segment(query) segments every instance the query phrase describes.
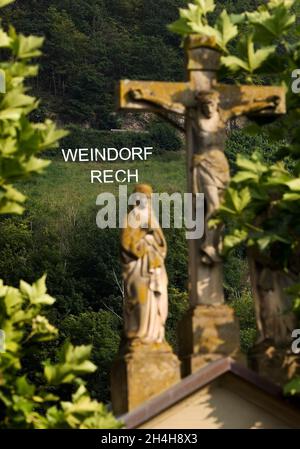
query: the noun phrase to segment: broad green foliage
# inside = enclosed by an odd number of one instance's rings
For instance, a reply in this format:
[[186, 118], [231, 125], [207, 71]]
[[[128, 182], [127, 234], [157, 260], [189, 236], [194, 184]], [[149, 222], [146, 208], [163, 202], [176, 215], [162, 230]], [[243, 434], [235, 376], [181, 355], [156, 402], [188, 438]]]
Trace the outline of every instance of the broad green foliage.
[[298, 202], [300, 198], [298, 180], [289, 173], [282, 162], [270, 165], [264, 162], [260, 152], [255, 152], [250, 158], [240, 155], [237, 158], [238, 171], [232, 179], [230, 188], [226, 191], [226, 199], [220, 210], [220, 216], [234, 220], [233, 232], [226, 236], [224, 242], [225, 253], [229, 250], [243, 242], [247, 242], [248, 246], [256, 246], [261, 251], [268, 251], [273, 244], [281, 248], [281, 256], [278, 261], [278, 265], [283, 269], [287, 268], [290, 261], [291, 252], [294, 248], [295, 240], [300, 238], [299, 229], [299, 218], [296, 218]]
[[295, 377], [297, 378], [291, 380], [285, 387], [284, 390], [285, 394], [290, 395], [295, 395], [300, 393], [300, 379], [299, 377]]
[[[276, 141], [277, 153], [273, 154], [273, 162], [266, 160], [268, 149], [264, 147], [264, 156], [258, 144], [251, 155], [238, 155], [236, 161], [237, 171], [226, 194], [225, 201], [220, 210], [219, 216], [230, 223], [230, 232], [226, 235], [224, 248], [226, 252], [243, 243], [264, 254], [265, 258], [281, 269], [289, 270], [292, 266], [297, 272], [297, 266], [294, 261], [298, 259], [300, 244], [299, 222], [300, 189], [299, 134], [297, 124], [300, 120], [300, 96], [289, 92], [287, 82], [290, 83], [292, 70], [297, 66], [299, 59], [299, 39], [291, 45], [285, 31], [290, 30], [292, 35], [298, 36], [295, 16], [290, 8], [300, 6], [298, 1], [279, 1], [270, 1], [253, 12], [245, 14], [255, 26], [254, 32], [265, 33], [265, 46], [261, 50], [268, 50], [270, 41], [268, 37], [272, 33], [277, 39], [274, 46], [273, 64], [266, 67], [265, 75], [277, 82], [285, 84], [287, 88], [287, 114], [274, 125], [250, 126], [249, 132], [268, 136], [271, 146]], [[276, 65], [276, 72], [274, 77], [274, 65]], [[241, 67], [246, 73], [247, 67]]]
[[234, 18], [228, 15], [227, 11], [223, 10], [216, 21], [214, 26], [210, 26], [208, 18], [208, 14], [214, 12], [216, 4], [214, 0], [195, 0], [194, 3], [189, 3], [186, 9], [180, 9], [180, 19], [169, 26], [169, 30], [184, 36], [191, 34], [198, 34], [214, 38], [218, 47], [222, 50], [226, 52], [228, 42], [237, 36], [238, 32], [238, 28], [234, 23]]
[[[29, 59], [41, 55], [40, 48], [43, 42], [43, 38], [32, 36], [27, 37], [17, 33], [11, 26], [8, 32], [0, 28], [0, 46], [8, 50], [8, 59], [0, 63], [0, 69], [5, 73], [6, 85], [6, 93], [0, 95], [0, 214], [15, 213], [19, 214], [23, 212], [24, 195], [12, 186], [15, 181], [24, 179], [31, 174], [40, 173], [48, 166], [49, 162], [36, 156], [42, 151], [56, 146], [58, 139], [64, 136], [65, 132], [56, 128], [55, 124], [49, 120], [42, 123], [32, 123], [28, 117], [38, 106], [38, 101], [32, 96], [28, 95], [24, 82], [27, 78], [36, 76], [38, 72], [38, 67], [31, 64]], [[5, 4], [9, 2], [1, 2]]]
[[185, 37], [191, 34], [196, 34], [213, 38], [215, 42], [215, 46], [224, 53], [220, 62], [232, 72], [243, 73], [249, 82], [253, 74], [264, 70], [265, 65], [276, 52], [275, 42], [279, 39], [284, 39], [296, 21], [296, 16], [290, 10], [298, 0], [286, 0], [270, 1], [261, 5], [255, 11], [236, 14], [228, 14], [225, 8], [216, 19], [214, 12], [216, 5], [213, 0], [194, 0], [193, 4], [189, 3], [186, 9], [180, 9], [180, 19], [169, 26], [170, 30]]
[[[45, 386], [37, 386], [30, 382], [26, 375], [22, 375], [22, 359], [41, 342], [53, 340], [57, 337], [57, 330], [42, 313], [43, 307], [53, 304], [55, 300], [47, 294], [44, 276], [35, 283], [31, 285], [21, 281], [19, 289], [5, 286], [0, 281], [0, 327], [5, 333], [5, 350], [0, 357], [0, 409], [1, 413], [0, 428], [107, 428], [120, 427], [120, 423], [106, 410], [105, 406], [90, 398], [83, 381], [80, 376], [94, 372], [97, 368], [89, 359], [91, 351], [91, 346], [73, 346], [66, 342], [61, 351], [58, 363], [54, 364], [49, 361], [44, 362], [44, 368]], [[62, 383], [71, 384], [76, 388], [69, 401], [61, 401], [59, 396], [50, 393], [51, 387]]]
[[[94, 372], [97, 368], [90, 360], [91, 346], [74, 346], [66, 341], [61, 351], [59, 361], [54, 364], [48, 360], [44, 362], [44, 382], [38, 385], [28, 379], [24, 371], [23, 363], [29, 353], [38, 352], [41, 344], [57, 339], [58, 331], [43, 314], [43, 307], [52, 305], [55, 300], [47, 293], [45, 275], [32, 285], [20, 280], [19, 289], [6, 286], [0, 279], [0, 328], [5, 338], [5, 345], [0, 355], [0, 428], [117, 428], [121, 426], [102, 404], [92, 400], [80, 376]], [[27, 116], [39, 106], [35, 98], [28, 95], [24, 83], [25, 77], [37, 75], [37, 67], [27, 63], [30, 58], [39, 56], [43, 39], [37, 37], [18, 35], [11, 26], [8, 33], [0, 29], [0, 46], [8, 50], [10, 56], [7, 61], [0, 63], [0, 69], [4, 71], [6, 76], [6, 93], [0, 96], [0, 214], [15, 213], [22, 214], [25, 197], [10, 184], [17, 180], [21, 180], [34, 173], [41, 173], [50, 162], [35, 157], [39, 152], [56, 145], [59, 138], [65, 135], [64, 131], [56, 129], [55, 124], [48, 120], [43, 123], [31, 123]], [[60, 396], [52, 393], [53, 387], [62, 384], [68, 384], [73, 388], [69, 400], [62, 401]], [[0, 1], [1, 7], [10, 1]]]
[[[234, 56], [234, 55], [223, 57], [222, 60], [223, 64], [231, 70], [231, 71], [236, 72], [243, 70], [252, 74], [267, 60], [270, 55], [274, 54], [275, 46], [268, 46], [264, 48], [260, 48], [256, 50], [253, 40], [253, 36], [243, 36], [237, 48], [239, 54], [244, 56], [242, 57]], [[246, 58], [243, 57], [246, 56]]]
[[8, 5], [8, 4], [13, 2], [15, 0], [0, 0], [0, 7], [2, 7]]

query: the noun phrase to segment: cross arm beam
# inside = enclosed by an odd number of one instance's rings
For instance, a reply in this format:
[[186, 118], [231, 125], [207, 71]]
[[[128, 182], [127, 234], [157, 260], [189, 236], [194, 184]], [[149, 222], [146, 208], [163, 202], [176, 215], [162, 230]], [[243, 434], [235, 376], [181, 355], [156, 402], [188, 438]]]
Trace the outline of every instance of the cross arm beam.
[[138, 81], [123, 80], [119, 82], [118, 91], [118, 105], [119, 109], [124, 109], [133, 111], [137, 110], [148, 112], [160, 113], [163, 111], [174, 113], [181, 115], [185, 114], [185, 106], [193, 95], [193, 92], [189, 83], [181, 82], [172, 82]]
[[281, 115], [286, 113], [286, 93], [285, 88], [278, 86], [255, 86], [241, 85], [243, 86], [220, 84], [216, 86], [216, 88], [220, 94], [221, 107], [226, 120], [243, 115], [251, 117], [264, 116], [272, 116]]

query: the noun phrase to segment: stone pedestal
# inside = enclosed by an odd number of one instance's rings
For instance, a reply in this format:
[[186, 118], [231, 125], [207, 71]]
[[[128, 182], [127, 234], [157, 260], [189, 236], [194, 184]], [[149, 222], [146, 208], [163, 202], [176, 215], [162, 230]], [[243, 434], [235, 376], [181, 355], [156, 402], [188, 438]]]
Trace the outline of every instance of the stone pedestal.
[[220, 358], [227, 357], [231, 357], [241, 362], [244, 362], [244, 358], [240, 351], [240, 337], [238, 320], [235, 316], [232, 308], [224, 304], [217, 305], [199, 305], [189, 310], [179, 325], [179, 354], [182, 361], [182, 376], [184, 377], [196, 371], [205, 365]]
[[300, 376], [300, 364], [299, 355], [293, 354], [291, 351], [291, 344], [284, 347], [277, 346], [275, 347], [271, 342], [265, 341], [265, 342], [255, 345], [248, 357], [249, 367], [254, 370], [263, 377], [276, 384], [283, 387], [287, 382], [296, 376]]
[[113, 412], [118, 416], [132, 410], [151, 398], [161, 393], [176, 383], [180, 381], [180, 363], [177, 357], [167, 343], [159, 344], [143, 344], [139, 343], [132, 346], [123, 347], [120, 351], [119, 355], [112, 368], [111, 379], [111, 388]]

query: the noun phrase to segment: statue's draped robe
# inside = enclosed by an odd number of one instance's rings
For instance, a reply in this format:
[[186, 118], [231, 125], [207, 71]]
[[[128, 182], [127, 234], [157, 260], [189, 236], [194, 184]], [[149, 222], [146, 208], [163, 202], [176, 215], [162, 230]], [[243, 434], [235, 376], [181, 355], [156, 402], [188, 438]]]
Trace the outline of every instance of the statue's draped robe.
[[164, 342], [165, 338], [165, 324], [168, 313], [168, 301], [167, 288], [168, 282], [167, 275], [164, 264], [164, 259], [166, 255], [166, 243], [164, 237], [160, 228], [150, 230], [149, 228], [145, 229], [140, 228], [135, 229], [128, 226], [122, 231], [121, 242], [121, 251], [125, 292], [124, 322], [125, 332], [128, 339], [137, 339], [145, 343], [157, 343]]

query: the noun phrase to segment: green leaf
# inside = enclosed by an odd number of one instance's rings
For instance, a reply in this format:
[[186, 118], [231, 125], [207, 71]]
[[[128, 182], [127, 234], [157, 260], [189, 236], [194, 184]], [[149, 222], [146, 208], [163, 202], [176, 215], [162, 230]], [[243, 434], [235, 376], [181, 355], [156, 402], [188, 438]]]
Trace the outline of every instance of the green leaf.
[[193, 33], [196, 33], [202, 36], [213, 37], [214, 37], [217, 42], [220, 40], [219, 32], [215, 28], [211, 27], [208, 25], [198, 24], [194, 23], [190, 23], [190, 26]]
[[32, 321], [32, 329], [28, 339], [34, 339], [34, 341], [48, 341], [54, 339], [58, 334], [58, 330], [52, 325], [51, 325], [46, 317], [39, 315], [35, 317], [34, 317]]
[[259, 175], [268, 171], [268, 167], [264, 163], [263, 165], [262, 159], [259, 153], [253, 153], [250, 158], [241, 154], [238, 154], [236, 161], [237, 165], [240, 169], [243, 169], [248, 172], [252, 172], [254, 174], [259, 174]]
[[254, 46], [254, 42], [250, 39], [249, 38], [248, 45], [248, 60], [249, 72], [253, 73], [256, 70], [268, 59], [270, 55], [274, 53], [276, 46], [270, 46], [259, 49], [255, 52]]
[[286, 182], [286, 185], [291, 189], [289, 190], [296, 191], [300, 191], [300, 178], [295, 178], [297, 179], [294, 179], [290, 181]]
[[82, 384], [72, 396], [72, 402], [62, 402], [62, 408], [64, 412], [64, 417], [71, 428], [92, 429], [98, 428], [105, 429], [122, 427], [122, 423], [117, 421], [112, 414], [108, 412], [105, 406], [90, 398], [86, 389]]
[[16, 0], [0, 0], [0, 8], [5, 6], [15, 1]]
[[296, 16], [290, 12], [290, 6], [284, 4], [284, 2], [276, 4], [274, 3], [270, 9], [270, 10], [259, 11], [255, 11], [247, 14], [250, 23], [255, 26], [255, 37], [258, 42], [263, 43], [272, 42], [272, 39], [281, 37], [282, 35], [286, 33], [295, 22]]
[[23, 214], [24, 210], [25, 210], [24, 207], [21, 206], [15, 203], [8, 201], [7, 201], [4, 203], [0, 202], [0, 214], [14, 214], [19, 215]]
[[293, 307], [296, 312], [299, 313], [300, 311], [300, 298], [296, 298], [296, 300], [294, 302], [294, 307]]
[[22, 108], [26, 106], [31, 105], [35, 103], [35, 98], [24, 94], [16, 89], [5, 94], [1, 103], [1, 109], [9, 108], [13, 109]]
[[[179, 9], [180, 19], [168, 26], [169, 30], [185, 36], [191, 34], [198, 34], [202, 36], [213, 37], [218, 48], [226, 52], [227, 50], [226, 46], [230, 40], [237, 36], [238, 30], [236, 25], [228, 14], [224, 9], [216, 21], [215, 26], [210, 26], [206, 17], [208, 13], [215, 11], [215, 2], [211, 0], [195, 0], [195, 3], [189, 3], [187, 8], [183, 8]], [[236, 20], [236, 21], [241, 20], [241, 17], [237, 18], [237, 16], [232, 18]]]
[[233, 24], [240, 24], [244, 22], [246, 18], [246, 13], [243, 13], [239, 14], [230, 14], [230, 19]]
[[237, 183], [242, 183], [242, 182], [251, 180], [256, 182], [259, 180], [259, 176], [251, 171], [240, 171], [232, 178], [232, 182]]
[[10, 35], [12, 38], [12, 43], [11, 45], [15, 55], [17, 57], [20, 59], [27, 59], [37, 57], [41, 55], [40, 49], [44, 41], [44, 37], [30, 36], [27, 37], [21, 34], [17, 35], [13, 32], [11, 32]]
[[34, 395], [35, 390], [35, 386], [31, 384], [27, 381], [26, 376], [22, 376], [22, 377], [17, 378], [16, 383], [17, 389], [17, 393], [21, 396], [28, 397], [32, 397], [30, 396]]
[[225, 236], [223, 250], [225, 254], [230, 250], [235, 247], [239, 245], [246, 240], [248, 236], [248, 232], [245, 230], [240, 229], [236, 229], [230, 234]]
[[202, 19], [203, 13], [201, 9], [201, 8], [194, 4], [190, 3], [189, 3], [187, 8], [181, 8], [179, 9], [179, 13], [181, 18], [184, 19], [190, 24], [194, 23], [195, 24], [200, 24], [202, 23]]
[[69, 133], [68, 131], [60, 129], [57, 128], [55, 124], [50, 120], [46, 120], [45, 123], [36, 124], [35, 127], [40, 133], [42, 138], [41, 144], [40, 142], [39, 146], [39, 150], [43, 150], [56, 147], [57, 145], [58, 140], [68, 135]]
[[280, 170], [278, 166], [279, 165], [275, 165], [270, 168], [271, 172], [268, 176], [266, 180], [266, 185], [269, 186], [286, 186], [287, 182], [291, 181], [291, 175], [284, 169]]
[[4, 283], [2, 279], [0, 279], [0, 298], [3, 298], [7, 293], [9, 287], [4, 285]]
[[187, 35], [191, 33], [191, 29], [186, 20], [182, 18], [178, 19], [178, 20], [167, 26], [168, 30], [175, 33], [182, 35]]
[[22, 297], [20, 293], [17, 289], [11, 287], [7, 287], [5, 291], [6, 291], [4, 301], [6, 309], [7, 316], [11, 316], [16, 313], [16, 311], [20, 309], [23, 303]]
[[232, 72], [236, 72], [242, 69], [246, 71], [249, 71], [249, 67], [247, 63], [247, 62], [236, 56], [222, 56], [221, 58], [221, 62], [224, 66], [229, 68]]
[[16, 189], [10, 185], [6, 185], [5, 187], [5, 191], [6, 191], [5, 195], [8, 200], [20, 203], [22, 203], [25, 201], [26, 197], [20, 192]]
[[63, 383], [72, 383], [78, 375], [92, 373], [98, 368], [93, 363], [88, 360], [91, 353], [91, 346], [79, 346], [75, 347], [69, 343], [66, 343], [62, 350], [59, 364], [53, 365], [48, 362], [45, 363], [44, 374], [49, 384], [56, 385]]
[[23, 295], [28, 299], [32, 305], [52, 305], [56, 300], [50, 296], [46, 294], [46, 287], [45, 283], [46, 279], [45, 275], [41, 278], [31, 286], [31, 285], [22, 280], [20, 282], [20, 290]]
[[289, 395], [294, 395], [300, 392], [300, 377], [298, 376], [297, 376], [286, 385], [284, 387], [284, 392], [286, 395], [291, 394]]
[[201, 9], [204, 15], [207, 15], [207, 13], [212, 12], [215, 10], [215, 1], [213, 0], [195, 0], [196, 5], [198, 5]]
[[169, 30], [184, 36], [189, 34], [196, 33], [207, 36], [219, 37], [219, 31], [209, 26], [207, 22], [206, 17], [207, 13], [214, 11], [215, 7], [215, 2], [212, 0], [195, 0], [195, 3], [188, 3], [188, 8], [179, 8], [180, 19], [168, 26]]
[[240, 196], [240, 200], [239, 211], [241, 211], [245, 209], [250, 202], [251, 200], [251, 195], [250, 191], [248, 187], [245, 187], [245, 188], [241, 190], [239, 196]]
[[300, 192], [299, 194], [297, 193], [287, 193], [283, 195], [283, 200], [286, 201], [300, 201]]
[[259, 69], [276, 50], [276, 46], [267, 46], [260, 49], [255, 50], [255, 48], [252, 35], [250, 35], [240, 42], [239, 55], [237, 56], [229, 55], [231, 56], [223, 56], [220, 62], [234, 72], [238, 71], [243, 70], [247, 72], [252, 73]]
[[47, 160], [41, 159], [35, 157], [31, 157], [24, 165], [23, 163], [24, 168], [27, 173], [40, 173], [46, 168], [49, 166], [51, 162]]
[[79, 364], [83, 362], [89, 358], [91, 354], [92, 346], [88, 345], [74, 346], [69, 343], [65, 345], [63, 352], [62, 360], [71, 363]]
[[268, 3], [268, 7], [271, 9], [275, 8], [279, 6], [283, 6], [287, 8], [290, 8], [294, 5], [296, 0], [269, 0]]
[[216, 26], [217, 24], [217, 29], [219, 32], [219, 39], [217, 39], [218, 45], [224, 50], [226, 50], [226, 47], [229, 41], [236, 37], [238, 33], [238, 26], [234, 25], [231, 19], [226, 10], [223, 10], [217, 21]]
[[273, 242], [273, 238], [272, 235], [264, 235], [264, 236], [260, 238], [256, 241], [258, 245], [260, 250], [263, 251]]
[[33, 401], [17, 395], [13, 395], [13, 402], [14, 402], [13, 406], [13, 410], [18, 413], [19, 412], [23, 413], [26, 417], [28, 417], [32, 411], [34, 407], [34, 405]]
[[10, 46], [11, 40], [9, 36], [4, 30], [0, 29], [0, 46], [1, 48], [5, 48]]
[[45, 273], [44, 275], [33, 284], [35, 289], [36, 295], [40, 296], [46, 294], [47, 290], [46, 283], [46, 279], [47, 277]]
[[[246, 187], [239, 191], [235, 189], [230, 187], [231, 188], [228, 188], [226, 193], [227, 205], [229, 202], [229, 209], [231, 209], [231, 205], [233, 210], [239, 214], [245, 209], [250, 202], [251, 200], [251, 195], [250, 191], [248, 187]], [[221, 205], [221, 210], [225, 210], [223, 205], [222, 207]]]

